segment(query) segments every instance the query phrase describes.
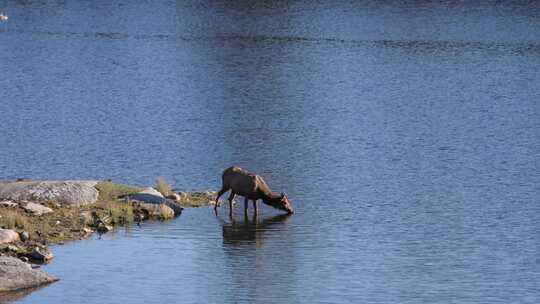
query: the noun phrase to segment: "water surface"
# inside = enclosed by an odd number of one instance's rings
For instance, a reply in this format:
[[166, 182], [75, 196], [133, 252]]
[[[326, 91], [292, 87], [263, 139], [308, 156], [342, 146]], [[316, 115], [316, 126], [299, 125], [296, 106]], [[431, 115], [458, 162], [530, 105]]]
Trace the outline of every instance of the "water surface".
[[255, 221], [251, 215], [246, 219], [239, 208], [232, 221], [224, 208], [217, 218], [209, 208], [191, 209], [174, 221], [133, 227], [96, 239], [54, 247], [55, 261], [44, 268], [62, 280], [21, 299], [18, 303], [223, 303], [454, 303], [538, 303], [540, 299], [540, 187], [540, 112], [540, 5], [534, 2], [462, 1], [344, 1], [320, 2], [304, 1], [136, 2], [106, 1], [76, 2], [1, 1], [0, 10], [9, 15], [9, 21], [0, 24], [0, 178], [107, 179], [138, 185], [151, 185], [159, 175], [168, 179], [174, 186], [186, 190], [219, 188], [221, 170], [234, 163], [263, 175], [275, 190], [287, 192], [298, 213], [288, 218], [266, 207]]

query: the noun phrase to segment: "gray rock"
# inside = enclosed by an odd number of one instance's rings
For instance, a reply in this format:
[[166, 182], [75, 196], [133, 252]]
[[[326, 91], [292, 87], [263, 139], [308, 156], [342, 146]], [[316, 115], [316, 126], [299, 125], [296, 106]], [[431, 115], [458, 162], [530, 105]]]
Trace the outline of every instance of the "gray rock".
[[19, 233], [20, 238], [23, 242], [29, 240], [30, 238], [30, 236], [28, 232], [26, 231], [21, 231], [23, 232]]
[[174, 216], [179, 216], [182, 212], [183, 208], [181, 206], [174, 202], [168, 200], [163, 203], [163, 204], [167, 206], [173, 210], [174, 212]]
[[97, 226], [97, 231], [101, 233], [105, 233], [113, 230], [113, 226], [105, 224], [106, 223], [100, 222]]
[[18, 206], [18, 204], [10, 200], [3, 200], [5, 201], [0, 201], [0, 207], [9, 208], [14, 208]]
[[174, 218], [175, 214], [174, 210], [170, 207], [164, 204], [141, 203], [140, 203], [140, 207], [147, 212], [148, 212], [149, 217], [154, 218], [169, 219]]
[[172, 193], [165, 198], [170, 199], [178, 203], [182, 202], [181, 201], [181, 197], [178, 193], [174, 193], [174, 192]]
[[80, 213], [80, 223], [84, 225], [88, 225], [92, 226], [95, 225], [95, 218], [91, 211], [84, 211]]
[[34, 215], [41, 216], [41, 215], [53, 212], [53, 210], [40, 204], [30, 202], [23, 206], [22, 207], [25, 211]]
[[[127, 201], [146, 204], [163, 205], [167, 206], [174, 211], [174, 216], [178, 216], [182, 213], [183, 208], [174, 201], [170, 199], [166, 199], [161, 196], [145, 193], [139, 193], [135, 194], [132, 194], [122, 198]], [[160, 211], [156, 207], [148, 206], [149, 211]], [[169, 210], [165, 209], [162, 211], [166, 212]]]
[[50, 260], [54, 257], [54, 255], [46, 249], [38, 247], [35, 247], [33, 250], [28, 256], [30, 259], [41, 262], [47, 262]]
[[166, 199], [161, 196], [145, 193], [139, 193], [135, 194], [131, 194], [127, 195], [121, 199], [127, 202], [141, 202], [146, 203], [159, 204], [163, 203], [168, 199]]
[[82, 229], [82, 233], [83, 232], [85, 236], [87, 236], [93, 233], [94, 231], [91, 229], [87, 227], [86, 227]]
[[10, 229], [1, 229], [0, 227], [0, 244], [3, 244], [15, 242], [20, 240], [19, 234], [15, 231]]
[[161, 197], [161, 198], [165, 198], [164, 197], [160, 192], [155, 189], [151, 187], [147, 187], [149, 188], [144, 188], [143, 190], [138, 193], [143, 194], [149, 194]]
[[34, 269], [28, 264], [14, 257], [0, 256], [0, 292], [13, 291], [20, 289], [34, 287], [59, 280], [38, 269]]
[[30, 181], [8, 182], [0, 183], [0, 198], [8, 199], [18, 201], [27, 200], [39, 202], [56, 202], [63, 205], [79, 205], [90, 204], [96, 202], [99, 194], [95, 186], [98, 181], [71, 181]]
[[217, 195], [217, 191], [214, 191], [208, 190], [204, 192], [205, 195], [210, 198], [214, 197], [214, 199]]
[[20, 247], [13, 245], [9, 245], [5, 248], [9, 251], [14, 252], [18, 252], [20, 249]]
[[113, 220], [113, 218], [109, 215], [104, 215], [104, 216], [100, 218], [96, 215], [96, 224], [102, 223], [107, 224], [112, 224]]
[[160, 206], [159, 204], [160, 214], [162, 219], [171, 219], [175, 217], [176, 213], [173, 208], [172, 208], [166, 204], [161, 204]]

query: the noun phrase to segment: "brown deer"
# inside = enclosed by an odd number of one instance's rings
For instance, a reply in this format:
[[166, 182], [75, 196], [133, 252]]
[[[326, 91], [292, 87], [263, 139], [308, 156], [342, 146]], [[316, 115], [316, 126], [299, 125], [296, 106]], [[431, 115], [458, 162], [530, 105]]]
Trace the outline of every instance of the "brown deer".
[[263, 203], [273, 207], [287, 212], [290, 214], [294, 213], [294, 210], [290, 204], [286, 195], [282, 193], [279, 194], [272, 191], [261, 176], [249, 172], [239, 167], [233, 166], [224, 170], [222, 177], [222, 189], [218, 192], [215, 207], [216, 214], [219, 203], [219, 197], [229, 190], [231, 190], [228, 200], [230, 209], [230, 215], [232, 215], [232, 202], [236, 194], [244, 197], [244, 202], [245, 212], [247, 212], [248, 206], [248, 200], [252, 200], [255, 213], [257, 213], [257, 200], [262, 199]]

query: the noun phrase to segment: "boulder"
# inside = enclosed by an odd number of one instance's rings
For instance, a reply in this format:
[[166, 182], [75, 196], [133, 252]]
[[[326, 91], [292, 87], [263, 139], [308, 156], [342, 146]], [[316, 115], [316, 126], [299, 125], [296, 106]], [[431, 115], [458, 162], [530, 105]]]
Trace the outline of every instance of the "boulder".
[[0, 198], [18, 201], [26, 200], [44, 203], [49, 202], [56, 202], [63, 205], [81, 205], [90, 204], [96, 202], [98, 198], [98, 191], [95, 187], [97, 181], [69, 181], [30, 181], [8, 182], [0, 183]]
[[179, 195], [180, 199], [184, 199], [188, 197], [190, 194], [191, 193], [187, 192], [177, 191], [179, 192], [174, 192]]
[[169, 219], [173, 218], [175, 214], [173, 209], [163, 204], [141, 203], [137, 203], [139, 208], [144, 211], [145, 215], [144, 217], [152, 218]]
[[94, 232], [93, 230], [87, 227], [86, 227], [82, 229], [82, 231], [84, 234], [84, 236], [88, 236]]
[[146, 203], [159, 204], [163, 203], [168, 200], [166, 199], [161, 196], [145, 193], [138, 193], [136, 194], [130, 194], [123, 197], [124, 200], [132, 202], [141, 202]]
[[53, 210], [40, 204], [30, 202], [23, 206], [22, 207], [25, 211], [34, 215], [41, 216], [41, 215], [53, 212]]
[[170, 219], [174, 218], [175, 214], [174, 210], [168, 206], [164, 204], [141, 203], [140, 203], [140, 208], [144, 210], [149, 214], [147, 215], [151, 218]]
[[172, 201], [168, 200], [166, 200], [163, 204], [167, 206], [173, 210], [174, 212], [174, 216], [179, 216], [181, 213], [183, 209], [180, 205]]
[[113, 219], [112, 216], [108, 215], [104, 215], [101, 217], [94, 212], [93, 211], [93, 215], [95, 219], [95, 224], [97, 225], [101, 223], [107, 224], [108, 225], [113, 223]]
[[87, 225], [91, 226], [95, 225], [95, 216], [93, 212], [86, 210], [88, 211], [82, 211], [80, 214], [79, 219], [81, 224], [83, 225]]
[[182, 202], [181, 201], [181, 197], [180, 194], [173, 192], [167, 196], [165, 197], [168, 199], [170, 199], [178, 203]]
[[[153, 204], [154, 205], [164, 205], [168, 207], [173, 210], [175, 216], [179, 216], [184, 209], [173, 200], [164, 198], [161, 196], [145, 193], [138, 193], [134, 194], [126, 195], [123, 199], [127, 201], [145, 204], [149, 205]], [[149, 206], [148, 209], [157, 210], [156, 207]], [[164, 208], [163, 211], [169, 211]]]
[[20, 240], [19, 234], [15, 231], [10, 229], [1, 229], [0, 227], [0, 244], [3, 244], [15, 242]]
[[160, 217], [163, 219], [170, 219], [174, 218], [176, 214], [175, 212], [172, 208], [165, 204], [160, 204], [159, 207]]
[[9, 208], [14, 208], [18, 206], [18, 204], [10, 200], [3, 200], [5, 201], [0, 201], [0, 207]]
[[215, 198], [217, 195], [217, 191], [214, 191], [208, 190], [203, 193], [209, 198]]
[[164, 197], [160, 192], [155, 189], [151, 187], [147, 187], [149, 188], [144, 188], [143, 190], [138, 193], [143, 194], [147, 194], [154, 195], [159, 197], [164, 198]]
[[111, 225], [106, 224], [103, 222], [101, 222], [97, 225], [96, 230], [100, 233], [106, 233], [113, 230], [113, 226]]
[[28, 232], [26, 231], [22, 231], [19, 235], [20, 239], [24, 242], [30, 239], [30, 236]]
[[25, 288], [29, 288], [57, 281], [58, 279], [55, 278], [38, 269], [34, 269], [28, 264], [14, 257], [0, 256], [0, 292], [13, 291]]
[[36, 246], [27, 256], [29, 258], [36, 261], [41, 262], [47, 262], [51, 260], [54, 256], [53, 254], [46, 249], [45, 248], [41, 248]]

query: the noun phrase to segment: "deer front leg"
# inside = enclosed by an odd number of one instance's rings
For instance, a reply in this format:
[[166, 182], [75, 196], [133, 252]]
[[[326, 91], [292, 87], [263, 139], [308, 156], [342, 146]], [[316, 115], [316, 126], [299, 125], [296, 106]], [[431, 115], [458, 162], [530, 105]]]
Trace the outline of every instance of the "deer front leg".
[[228, 199], [229, 203], [229, 208], [230, 206], [229, 213], [229, 214], [232, 218], [233, 202], [235, 195], [235, 194], [231, 189], [231, 192]]
[[254, 213], [256, 216], [258, 212], [257, 205], [257, 200], [253, 200], [254, 212]]
[[245, 206], [244, 211], [244, 213], [247, 214], [248, 208], [248, 199], [246, 196], [244, 199], [244, 208]]

